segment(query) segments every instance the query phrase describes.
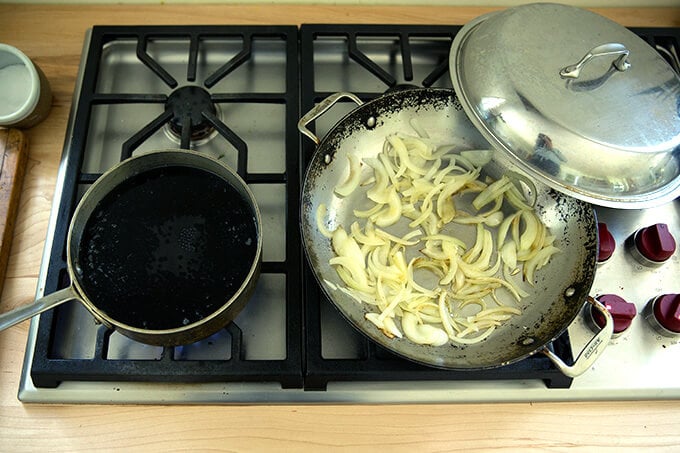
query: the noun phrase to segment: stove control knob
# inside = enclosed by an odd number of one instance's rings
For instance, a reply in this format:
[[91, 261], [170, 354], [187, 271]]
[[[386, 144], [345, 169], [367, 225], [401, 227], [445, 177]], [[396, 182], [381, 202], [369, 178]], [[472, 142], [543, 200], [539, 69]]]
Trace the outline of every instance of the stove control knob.
[[632, 249], [634, 256], [641, 264], [655, 266], [661, 265], [671, 257], [675, 251], [676, 247], [676, 243], [666, 224], [659, 223], [641, 229], [635, 232], [633, 236], [634, 248]]
[[680, 294], [664, 294], [655, 298], [650, 301], [645, 309], [645, 317], [660, 334], [669, 337], [673, 337], [680, 336]]
[[607, 261], [612, 256], [614, 252], [616, 247], [616, 243], [614, 237], [608, 229], [606, 223], [598, 223], [598, 234], [599, 238], [598, 259], [597, 258], [598, 263], [603, 263]]
[[[596, 298], [601, 304], [605, 306], [612, 316], [614, 323], [612, 338], [619, 336], [625, 332], [630, 326], [637, 313], [637, 309], [635, 305], [614, 294], [601, 295]], [[592, 306], [590, 310], [592, 320], [599, 329], [603, 328], [605, 324], [605, 320], [603, 315]]]

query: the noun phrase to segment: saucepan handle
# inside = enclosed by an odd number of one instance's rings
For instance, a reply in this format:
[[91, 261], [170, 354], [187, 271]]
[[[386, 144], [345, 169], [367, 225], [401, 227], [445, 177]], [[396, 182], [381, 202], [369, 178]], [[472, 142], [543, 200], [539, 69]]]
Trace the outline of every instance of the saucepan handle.
[[603, 328], [591, 339], [578, 356], [574, 362], [574, 364], [570, 366], [566, 364], [552, 351], [545, 347], [540, 351], [548, 357], [563, 374], [570, 377], [576, 377], [582, 374], [589, 369], [602, 353], [609, 342], [610, 342], [613, 331], [614, 323], [611, 315], [604, 305], [593, 298], [589, 296], [587, 302], [597, 309], [604, 316], [605, 324]]
[[53, 308], [65, 302], [75, 299], [81, 299], [71, 285], [69, 287], [62, 289], [36, 300], [32, 303], [18, 307], [10, 311], [0, 315], [0, 331], [4, 330], [45, 311]]
[[359, 106], [360, 106], [364, 103], [355, 95], [348, 92], [338, 92], [327, 97], [314, 107], [299, 120], [298, 125], [298, 130], [303, 134], [312, 140], [318, 146], [321, 140], [313, 133], [307, 127], [310, 123], [323, 114], [339, 101], [344, 98], [349, 98]]

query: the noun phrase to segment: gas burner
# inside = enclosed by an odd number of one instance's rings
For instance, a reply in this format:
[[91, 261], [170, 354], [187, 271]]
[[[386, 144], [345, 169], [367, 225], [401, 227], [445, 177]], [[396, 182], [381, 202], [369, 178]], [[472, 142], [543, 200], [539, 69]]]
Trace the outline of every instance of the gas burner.
[[215, 127], [205, 114], [219, 118], [219, 108], [212, 102], [209, 91], [199, 86], [189, 85], [178, 88], [169, 95], [165, 105], [166, 111], [172, 111], [172, 117], [163, 130], [169, 138], [184, 148], [189, 148], [191, 144], [196, 145], [204, 144], [216, 135]]

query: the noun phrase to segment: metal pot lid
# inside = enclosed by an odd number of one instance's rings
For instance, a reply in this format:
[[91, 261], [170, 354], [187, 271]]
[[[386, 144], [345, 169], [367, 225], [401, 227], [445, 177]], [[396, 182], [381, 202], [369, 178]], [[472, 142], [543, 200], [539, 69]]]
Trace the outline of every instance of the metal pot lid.
[[664, 203], [680, 196], [680, 79], [659, 53], [629, 30], [599, 15], [578, 8], [557, 4], [540, 3], [519, 6], [480, 17], [464, 26], [454, 39], [449, 62], [453, 85], [468, 116], [489, 142], [531, 175], [554, 188], [577, 198], [599, 205], [621, 208], [642, 208]]

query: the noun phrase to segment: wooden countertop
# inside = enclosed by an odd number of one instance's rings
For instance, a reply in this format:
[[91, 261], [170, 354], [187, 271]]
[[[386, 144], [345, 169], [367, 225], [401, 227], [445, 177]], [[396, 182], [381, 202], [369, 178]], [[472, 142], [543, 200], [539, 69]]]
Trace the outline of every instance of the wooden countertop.
[[[513, 450], [538, 449], [556, 451], [584, 449], [680, 450], [680, 401], [429, 405], [313, 406], [127, 406], [25, 405], [16, 400], [29, 322], [25, 322], [0, 334], [0, 451], [34, 450], [67, 451], [120, 448], [140, 450], [198, 449], [259, 450], [279, 448], [289, 450], [341, 448], [360, 449], [484, 450], [498, 448]], [[51, 83], [55, 98], [51, 113], [43, 123], [26, 132], [30, 142], [30, 153], [8, 269], [0, 302], [2, 312], [32, 300], [34, 296], [57, 173], [85, 30], [95, 24], [260, 24], [355, 23], [462, 24], [494, 8], [464, 7], [409, 7], [325, 6], [154, 5], [60, 6], [5, 4], [0, 5], [0, 41], [20, 48], [40, 65]], [[627, 26], [680, 26], [680, 8], [652, 9], [610, 8], [593, 10]]]

